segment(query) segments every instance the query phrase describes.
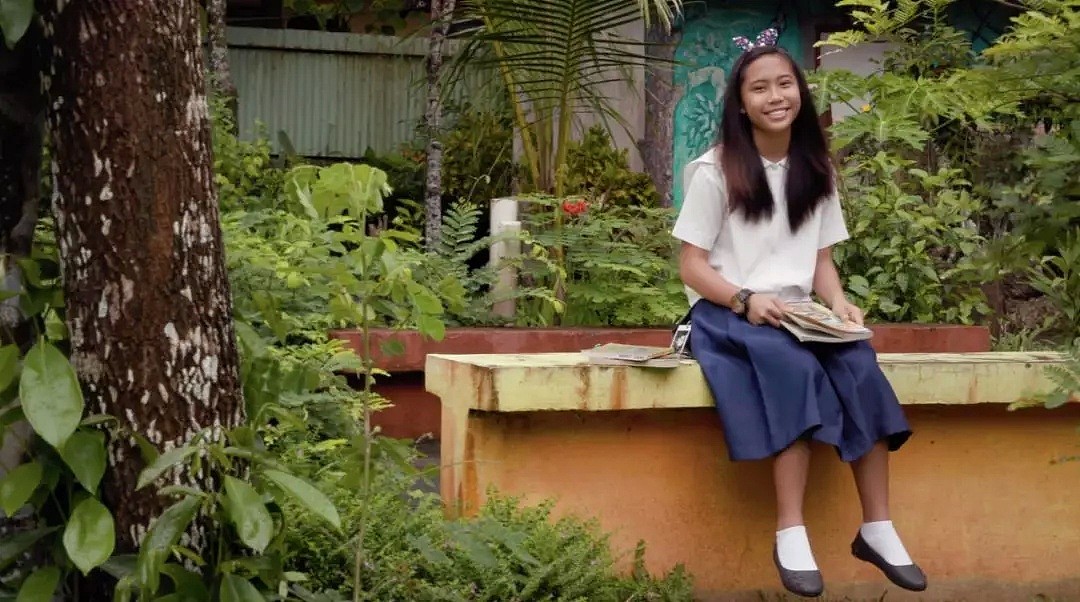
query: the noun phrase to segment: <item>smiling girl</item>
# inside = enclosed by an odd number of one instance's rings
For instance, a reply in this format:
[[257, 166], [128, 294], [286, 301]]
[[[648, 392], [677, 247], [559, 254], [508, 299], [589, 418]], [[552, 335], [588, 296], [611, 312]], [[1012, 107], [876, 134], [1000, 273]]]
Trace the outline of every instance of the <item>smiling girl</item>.
[[919, 592], [927, 587], [924, 573], [910, 558], [890, 519], [888, 496], [888, 455], [902, 446], [911, 433], [905, 416], [868, 343], [804, 344], [777, 327], [788, 302], [808, 299], [813, 292], [841, 318], [862, 324], [863, 312], [846, 299], [830, 248], [848, 238], [826, 142], [805, 78], [790, 56], [775, 44], [775, 30], [767, 30], [764, 43], [750, 44], [734, 64], [724, 97], [718, 144], [686, 167], [684, 202], [672, 234], [681, 241], [680, 271], [691, 305], [691, 348], [708, 382], [722, 421], [731, 460], [771, 459], [778, 507], [774, 560], [785, 588], [808, 598], [822, 594], [823, 584], [804, 525], [803, 508], [812, 440], [833, 446], [843, 461], [851, 464], [864, 516], [850, 549], [857, 558], [875, 564], [894, 584]]

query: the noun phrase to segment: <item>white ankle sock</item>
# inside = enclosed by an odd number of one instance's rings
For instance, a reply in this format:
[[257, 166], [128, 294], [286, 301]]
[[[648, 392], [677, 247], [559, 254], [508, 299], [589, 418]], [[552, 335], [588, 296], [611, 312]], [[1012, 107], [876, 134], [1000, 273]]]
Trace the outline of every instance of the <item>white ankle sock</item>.
[[799, 525], [781, 530], [776, 532], [777, 551], [781, 566], [787, 570], [802, 571], [808, 571], [819, 570], [814, 560], [805, 526]]
[[897, 532], [891, 520], [864, 523], [860, 528], [860, 533], [868, 545], [890, 564], [897, 566], [904, 566], [914, 564], [903, 545]]

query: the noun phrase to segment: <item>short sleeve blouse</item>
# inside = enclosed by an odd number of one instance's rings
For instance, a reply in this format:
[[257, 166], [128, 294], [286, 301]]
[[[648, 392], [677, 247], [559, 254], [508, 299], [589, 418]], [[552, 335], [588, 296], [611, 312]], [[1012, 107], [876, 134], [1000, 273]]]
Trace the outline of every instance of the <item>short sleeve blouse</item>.
[[[672, 233], [675, 238], [709, 251], [708, 263], [726, 279], [737, 286], [758, 292], [776, 294], [787, 300], [806, 299], [811, 292], [818, 251], [850, 238], [835, 189], [818, 207], [796, 232], [791, 232], [788, 221], [786, 202], [776, 202], [771, 217], [754, 223], [747, 222], [740, 213], [729, 213], [726, 190], [716, 150], [712, 149], [688, 164], [684, 172], [684, 201]], [[774, 199], [786, 199], [785, 188], [788, 165], [786, 159], [774, 163], [762, 158], [769, 187]], [[688, 300], [692, 306], [701, 296], [687, 286]]]

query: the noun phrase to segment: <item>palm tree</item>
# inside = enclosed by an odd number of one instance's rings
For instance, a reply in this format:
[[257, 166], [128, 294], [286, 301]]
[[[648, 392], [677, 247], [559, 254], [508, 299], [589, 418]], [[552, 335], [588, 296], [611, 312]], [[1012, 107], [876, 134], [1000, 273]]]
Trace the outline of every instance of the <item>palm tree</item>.
[[468, 24], [456, 37], [464, 38], [464, 48], [455, 54], [454, 68], [447, 72], [450, 77], [457, 77], [465, 66], [494, 69], [496, 82], [508, 92], [529, 178], [528, 187], [536, 191], [563, 192], [563, 179], [558, 175], [565, 158], [575, 117], [588, 113], [599, 117], [602, 122], [627, 125], [604, 92], [603, 83], [627, 82], [630, 68], [643, 65], [646, 58], [642, 42], [619, 34], [620, 28], [643, 20], [646, 27], [655, 18], [663, 28], [669, 28], [682, 9], [682, 0], [459, 0], [455, 22]]

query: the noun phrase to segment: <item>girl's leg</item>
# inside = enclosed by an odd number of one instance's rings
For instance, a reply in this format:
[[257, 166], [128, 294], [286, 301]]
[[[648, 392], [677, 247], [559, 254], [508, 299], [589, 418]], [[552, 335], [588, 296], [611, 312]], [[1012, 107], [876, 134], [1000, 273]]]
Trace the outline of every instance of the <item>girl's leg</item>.
[[[776, 492], [777, 512], [776, 557], [782, 569], [799, 572], [817, 571], [803, 519], [803, 502], [807, 481], [811, 452], [807, 441], [798, 440], [774, 458], [773, 473]], [[796, 592], [815, 591], [820, 582], [820, 576], [815, 576], [815, 580], [811, 583], [794, 586]], [[785, 582], [790, 590], [792, 586]]]
[[798, 440], [776, 456], [773, 466], [773, 473], [777, 504], [777, 531], [791, 527], [803, 525], [803, 503], [811, 454], [809, 444], [803, 440]]
[[863, 523], [859, 531], [864, 541], [888, 563], [895, 566], [913, 565], [913, 563], [902, 543], [889, 517], [888, 482], [889, 453], [885, 441], [880, 441], [862, 457], [852, 463], [852, 469], [862, 508]]
[[863, 521], [866, 523], [889, 520], [888, 481], [888, 450], [884, 441], [879, 441], [869, 452], [852, 463], [852, 471], [862, 507]]

